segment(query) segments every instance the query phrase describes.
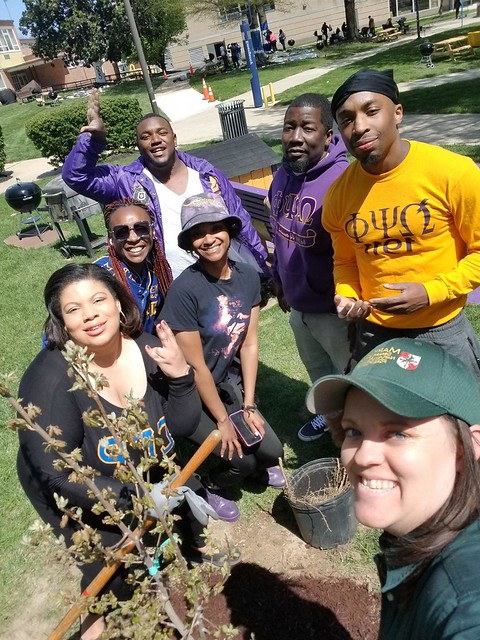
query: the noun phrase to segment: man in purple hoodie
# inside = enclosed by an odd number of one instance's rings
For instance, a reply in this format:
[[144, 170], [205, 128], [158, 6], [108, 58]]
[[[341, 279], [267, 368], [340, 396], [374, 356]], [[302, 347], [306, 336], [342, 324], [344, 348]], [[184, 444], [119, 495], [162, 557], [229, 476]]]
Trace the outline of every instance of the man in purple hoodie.
[[181, 230], [180, 210], [185, 198], [201, 192], [214, 192], [222, 197], [230, 214], [242, 219], [242, 230], [234, 247], [236, 252], [235, 259], [257, 265], [261, 275], [269, 276], [265, 263], [266, 252], [249, 216], [225, 175], [207, 161], [177, 150], [176, 136], [167, 120], [152, 113], [143, 117], [137, 125], [137, 141], [140, 157], [129, 165], [97, 165], [100, 153], [106, 148], [106, 132], [99, 108], [99, 96], [97, 91], [92, 91], [89, 97], [87, 116], [87, 126], [83, 127], [74, 147], [66, 158], [62, 173], [63, 180], [74, 190], [103, 204], [130, 197], [147, 204], [155, 214], [155, 232], [170, 265], [174, 278], [196, 260], [192, 256], [178, 247], [177, 237]]
[[[341, 138], [333, 134], [330, 104], [326, 97], [313, 93], [306, 93], [295, 99], [289, 106], [285, 114], [282, 138], [283, 152], [283, 165], [276, 173], [268, 194], [275, 247], [272, 271], [276, 294], [281, 308], [285, 312], [290, 311], [290, 321], [299, 354], [312, 382], [325, 375], [343, 372], [349, 361], [350, 353], [346, 322], [338, 317], [334, 302], [333, 253], [330, 235], [322, 227], [322, 203], [327, 189], [348, 166], [345, 147]], [[312, 441], [323, 435], [328, 430], [324, 416], [316, 416], [299, 430], [298, 437], [304, 441]]]

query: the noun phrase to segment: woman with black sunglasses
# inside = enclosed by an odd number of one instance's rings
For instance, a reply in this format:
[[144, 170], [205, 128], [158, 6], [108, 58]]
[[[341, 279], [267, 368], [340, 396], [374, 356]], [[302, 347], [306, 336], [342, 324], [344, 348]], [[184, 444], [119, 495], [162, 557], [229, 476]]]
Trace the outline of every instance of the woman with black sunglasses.
[[153, 229], [153, 214], [147, 206], [139, 201], [127, 197], [107, 205], [104, 212], [105, 223], [108, 233], [108, 255], [97, 260], [96, 264], [110, 271], [132, 294], [141, 310], [144, 331], [155, 334], [155, 324], [164, 300], [165, 294], [172, 281], [172, 276], [170, 268]]

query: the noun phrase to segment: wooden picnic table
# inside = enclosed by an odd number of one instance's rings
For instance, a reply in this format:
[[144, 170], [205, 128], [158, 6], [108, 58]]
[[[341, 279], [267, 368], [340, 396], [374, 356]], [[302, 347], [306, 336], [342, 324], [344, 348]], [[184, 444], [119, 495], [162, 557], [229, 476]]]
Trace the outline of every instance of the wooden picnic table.
[[468, 36], [466, 35], [464, 36], [459, 36], [451, 38], [438, 42], [434, 43], [435, 53], [446, 53], [454, 60], [456, 60], [456, 55], [466, 53], [474, 53], [473, 49], [468, 42]]
[[393, 27], [394, 28], [389, 28], [385, 29], [377, 30], [375, 35], [372, 39], [373, 41], [378, 42], [394, 40], [398, 39], [399, 32], [397, 28]]

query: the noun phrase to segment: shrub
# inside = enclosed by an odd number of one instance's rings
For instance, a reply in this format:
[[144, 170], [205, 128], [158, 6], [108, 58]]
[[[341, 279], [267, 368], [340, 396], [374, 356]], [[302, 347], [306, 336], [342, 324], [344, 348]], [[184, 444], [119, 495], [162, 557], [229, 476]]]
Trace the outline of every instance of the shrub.
[[0, 173], [3, 173], [5, 170], [6, 155], [4, 142], [3, 133], [1, 126], [0, 127]]
[[[80, 128], [86, 124], [87, 100], [76, 100], [71, 104], [64, 104], [54, 109], [44, 109], [42, 113], [28, 121], [25, 127], [27, 135], [43, 155], [55, 166], [62, 164], [73, 146], [78, 135]], [[116, 152], [134, 149], [136, 144], [136, 126], [142, 114], [138, 100], [130, 98], [102, 98], [101, 112], [108, 134], [106, 151]]]

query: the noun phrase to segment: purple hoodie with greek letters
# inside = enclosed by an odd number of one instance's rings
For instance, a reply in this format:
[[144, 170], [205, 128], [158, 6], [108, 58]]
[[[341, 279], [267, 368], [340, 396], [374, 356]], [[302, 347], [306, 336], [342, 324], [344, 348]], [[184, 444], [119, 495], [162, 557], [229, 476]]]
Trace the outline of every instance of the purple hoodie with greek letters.
[[269, 197], [275, 250], [272, 271], [274, 280], [282, 285], [284, 296], [288, 305], [297, 311], [311, 313], [335, 313], [333, 271], [333, 250], [330, 236], [324, 229], [321, 222], [323, 200], [326, 192], [330, 186], [348, 166], [345, 146], [340, 137], [334, 134], [327, 155], [304, 174], [296, 174], [283, 166], [277, 171], [269, 190]]

